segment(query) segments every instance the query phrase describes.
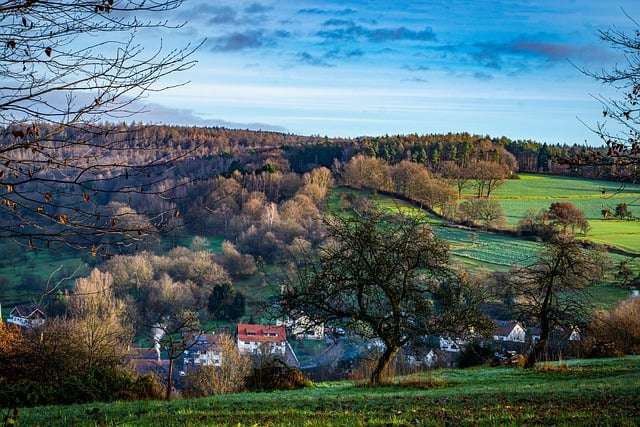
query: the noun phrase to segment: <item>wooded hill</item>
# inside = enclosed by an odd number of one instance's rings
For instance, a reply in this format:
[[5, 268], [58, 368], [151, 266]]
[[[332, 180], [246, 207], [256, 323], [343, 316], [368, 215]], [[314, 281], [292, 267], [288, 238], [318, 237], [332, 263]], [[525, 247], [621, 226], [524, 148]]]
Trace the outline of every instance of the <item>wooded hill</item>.
[[[437, 197], [428, 192], [424, 205], [440, 211], [446, 210], [451, 191], [443, 195], [441, 189], [453, 188], [460, 195], [469, 180], [476, 180], [478, 197], [489, 196], [496, 183], [518, 172], [539, 172], [588, 177], [611, 178], [613, 174], [609, 167], [585, 166], [577, 168], [566, 165], [584, 155], [585, 147], [548, 145], [532, 141], [521, 141], [462, 133], [365, 137], [346, 139], [257, 131], [133, 124], [129, 125], [108, 123], [95, 127], [68, 127], [62, 135], [43, 124], [34, 124], [29, 127], [2, 129], [0, 146], [8, 159], [0, 168], [1, 185], [0, 200], [6, 208], [1, 214], [1, 237], [17, 238], [30, 247], [50, 246], [52, 241], [97, 252], [104, 247], [103, 254], [126, 253], [145, 245], [145, 236], [151, 232], [164, 232], [185, 226], [189, 234], [229, 236], [232, 218], [251, 199], [260, 199], [261, 207], [291, 198], [305, 183], [301, 175], [320, 167], [328, 168], [336, 180], [347, 179], [352, 186], [375, 189], [415, 198], [407, 192], [407, 179], [383, 177], [388, 182], [375, 182], [371, 174], [344, 174], [344, 168], [355, 156], [362, 155], [391, 166], [412, 163], [427, 172], [431, 190], [439, 189]], [[86, 209], [84, 202], [93, 202], [91, 210]], [[122, 236], [128, 236], [126, 244], [119, 244]], [[402, 166], [396, 173], [408, 173]]]

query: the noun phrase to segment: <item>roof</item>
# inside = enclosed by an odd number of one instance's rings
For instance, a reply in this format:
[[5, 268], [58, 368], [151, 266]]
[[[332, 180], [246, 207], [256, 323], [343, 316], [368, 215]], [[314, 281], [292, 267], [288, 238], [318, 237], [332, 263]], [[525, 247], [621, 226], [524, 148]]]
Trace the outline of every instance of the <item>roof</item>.
[[494, 320], [496, 328], [494, 331], [494, 336], [508, 336], [519, 323], [513, 320], [511, 321]]
[[132, 360], [158, 360], [158, 353], [155, 348], [147, 348], [135, 347], [130, 349], [129, 354], [129, 358]]
[[39, 312], [43, 317], [46, 317], [46, 312], [44, 306], [17, 306], [11, 311], [10, 316], [28, 318]]
[[261, 325], [243, 324], [239, 324], [237, 329], [238, 333], [238, 340], [242, 341], [265, 342], [286, 342], [286, 330], [285, 326]]
[[185, 347], [192, 351], [207, 351], [208, 349], [218, 347], [220, 342], [220, 334], [197, 334], [192, 336], [185, 339]]

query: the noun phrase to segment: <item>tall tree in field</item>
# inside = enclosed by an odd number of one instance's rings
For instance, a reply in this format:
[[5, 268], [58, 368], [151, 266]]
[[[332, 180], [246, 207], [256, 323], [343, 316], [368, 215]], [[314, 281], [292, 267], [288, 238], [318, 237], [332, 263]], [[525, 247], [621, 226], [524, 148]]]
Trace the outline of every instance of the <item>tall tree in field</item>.
[[[121, 227], [118, 214], [102, 215], [101, 203], [117, 194], [171, 193], [168, 189], [154, 190], [157, 168], [174, 161], [146, 141], [127, 138], [127, 128], [102, 123], [129, 117], [142, 107], [137, 103], [147, 92], [165, 89], [161, 80], [169, 74], [192, 68], [194, 47], [166, 50], [160, 40], [147, 51], [138, 38], [154, 34], [161, 28], [170, 29], [166, 16], [180, 6], [183, 0], [136, 1], [132, 0], [0, 0], [0, 79], [2, 83], [0, 102], [0, 202], [1, 206], [0, 238], [13, 238], [35, 248], [60, 243], [94, 252], [109, 251], [101, 246], [103, 235], [120, 234], [122, 241], [132, 241], [154, 230], [141, 224]], [[138, 212], [162, 224], [160, 212]]]
[[603, 277], [606, 266], [606, 260], [601, 254], [587, 251], [570, 235], [557, 235], [548, 243], [546, 248], [533, 264], [513, 270], [510, 275], [505, 276], [509, 291], [515, 298], [513, 307], [515, 312], [522, 318], [533, 324], [539, 324], [541, 329], [540, 338], [534, 345], [527, 356], [525, 367], [532, 367], [542, 358], [547, 348], [552, 331], [558, 328], [568, 330], [586, 320], [591, 310], [588, 301], [587, 286]]
[[289, 313], [303, 313], [315, 320], [344, 326], [368, 338], [379, 339], [385, 346], [370, 379], [371, 383], [378, 384], [384, 381], [386, 368], [402, 346], [423, 336], [444, 334], [459, 335], [472, 328], [481, 328], [485, 320], [478, 308], [482, 295], [465, 280], [461, 280], [448, 268], [449, 252], [446, 243], [435, 236], [424, 217], [387, 213], [374, 208], [368, 211], [356, 212], [347, 217], [331, 216], [326, 221], [328, 240], [315, 253], [301, 250], [288, 272], [281, 280], [283, 307]]
[[483, 199], [473, 199], [467, 200], [461, 203], [458, 208], [458, 216], [463, 221], [470, 221], [481, 225], [488, 229], [503, 227], [507, 221], [506, 215], [504, 210], [501, 206], [499, 201], [495, 199], [481, 198]]
[[572, 202], [555, 202], [550, 205], [548, 212], [548, 218], [553, 226], [560, 229], [565, 234], [570, 226], [571, 228], [571, 233], [575, 232], [575, 228], [577, 228], [585, 234], [589, 229], [588, 221], [586, 221], [584, 212], [576, 207]]
[[[154, 341], [159, 359], [161, 350], [165, 354], [168, 360], [168, 368], [165, 395], [166, 400], [170, 400], [173, 386], [173, 373], [176, 361], [186, 351], [197, 342], [197, 335], [201, 330], [199, 316], [193, 309], [195, 299], [188, 284], [175, 281], [165, 273], [148, 287], [146, 297], [140, 304], [138, 330]], [[183, 340], [183, 334], [191, 334], [195, 337], [190, 344]]]

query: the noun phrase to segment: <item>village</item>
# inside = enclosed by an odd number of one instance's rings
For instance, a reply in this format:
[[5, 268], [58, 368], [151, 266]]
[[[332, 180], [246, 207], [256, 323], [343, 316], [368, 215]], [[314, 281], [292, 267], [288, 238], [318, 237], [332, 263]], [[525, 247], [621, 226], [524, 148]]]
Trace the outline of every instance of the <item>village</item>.
[[[225, 363], [225, 354], [220, 342], [222, 337], [231, 337], [235, 343], [233, 350], [239, 354], [249, 356], [253, 366], [276, 361], [279, 366], [298, 368], [314, 379], [351, 379], [358, 360], [382, 344], [373, 340], [365, 340], [350, 336], [343, 328], [327, 327], [322, 323], [315, 323], [302, 314], [292, 318], [280, 319], [271, 325], [261, 324], [237, 324], [232, 331], [227, 327], [216, 333], [197, 331], [184, 332], [178, 341], [179, 357], [175, 357], [177, 369], [173, 371], [173, 385], [179, 392], [184, 376], [205, 366], [222, 367]], [[395, 360], [396, 366], [403, 367], [403, 374], [428, 369], [455, 368], [460, 354], [472, 340], [481, 338], [470, 336], [466, 339], [443, 336], [428, 340], [431, 345], [419, 346], [406, 346]], [[494, 351], [493, 365], [509, 365], [522, 363], [522, 356], [539, 337], [539, 327], [527, 328], [518, 321], [494, 320], [495, 328], [491, 337], [482, 338], [483, 342]], [[139, 376], [151, 374], [161, 382], [166, 382], [170, 369], [166, 351], [156, 342], [152, 347], [131, 347], [127, 361], [133, 373]], [[46, 308], [42, 306], [15, 306], [8, 315], [7, 323], [27, 329], [41, 327], [47, 320]], [[575, 328], [569, 331], [555, 330], [548, 348], [558, 356], [568, 358], [575, 356], [576, 344], [580, 339], [579, 329]], [[304, 354], [302, 364], [296, 352], [296, 347]], [[307, 341], [316, 345], [304, 345]]]

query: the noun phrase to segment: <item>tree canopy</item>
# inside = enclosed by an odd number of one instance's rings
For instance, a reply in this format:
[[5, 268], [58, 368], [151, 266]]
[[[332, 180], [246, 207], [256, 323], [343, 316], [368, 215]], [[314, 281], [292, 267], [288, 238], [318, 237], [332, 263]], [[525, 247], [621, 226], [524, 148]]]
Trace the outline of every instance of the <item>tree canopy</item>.
[[304, 313], [312, 319], [341, 325], [365, 337], [379, 340], [384, 350], [371, 377], [371, 383], [383, 382], [387, 366], [403, 345], [425, 336], [446, 334], [458, 336], [474, 328], [481, 329], [485, 324], [479, 308], [482, 297], [478, 289], [452, 271], [448, 266], [449, 251], [445, 242], [435, 236], [425, 218], [418, 216], [408, 216], [401, 213], [389, 213], [374, 208], [364, 211], [356, 211], [348, 215], [331, 215], [325, 222], [328, 239], [315, 254], [305, 250], [296, 257], [289, 271], [281, 280], [283, 308], [290, 313]]

